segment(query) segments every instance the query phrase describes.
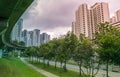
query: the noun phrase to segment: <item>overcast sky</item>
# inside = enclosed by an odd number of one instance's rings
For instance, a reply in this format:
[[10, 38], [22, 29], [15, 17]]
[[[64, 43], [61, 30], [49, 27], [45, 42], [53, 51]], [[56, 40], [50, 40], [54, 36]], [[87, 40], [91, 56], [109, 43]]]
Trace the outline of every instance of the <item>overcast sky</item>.
[[116, 10], [120, 9], [120, 1], [118, 0], [34, 0], [34, 1], [31, 5], [23, 15], [22, 17], [24, 20], [24, 24], [23, 28], [26, 29], [31, 30], [36, 29], [40, 29], [42, 34], [42, 32], [46, 32], [51, 35], [52, 38], [57, 36], [65, 34], [66, 32], [71, 30], [71, 24], [73, 20], [74, 22], [75, 18], [75, 12], [79, 6], [79, 5], [83, 3], [87, 3], [89, 7], [90, 6], [91, 6], [97, 2], [107, 2], [109, 3], [110, 15], [113, 16]]

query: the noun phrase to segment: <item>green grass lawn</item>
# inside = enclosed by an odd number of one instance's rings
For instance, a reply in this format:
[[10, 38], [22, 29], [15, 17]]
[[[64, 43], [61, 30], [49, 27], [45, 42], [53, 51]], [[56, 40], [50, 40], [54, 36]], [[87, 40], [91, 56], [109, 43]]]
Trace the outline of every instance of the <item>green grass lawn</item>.
[[0, 58], [0, 77], [45, 77], [45, 76], [35, 71], [31, 68], [22, 63], [19, 59], [6, 59], [2, 58], [1, 60]]
[[[60, 77], [80, 77], [79, 73], [77, 72], [72, 71], [68, 70], [69, 71], [65, 72], [62, 70], [62, 72], [60, 72], [60, 68], [55, 68], [55, 67], [50, 65], [49, 67], [46, 66], [45, 68], [43, 63], [31, 63], [34, 65], [38, 67], [39, 68], [44, 69], [44, 70], [52, 73]], [[83, 77], [83, 76], [82, 75], [82, 77]]]

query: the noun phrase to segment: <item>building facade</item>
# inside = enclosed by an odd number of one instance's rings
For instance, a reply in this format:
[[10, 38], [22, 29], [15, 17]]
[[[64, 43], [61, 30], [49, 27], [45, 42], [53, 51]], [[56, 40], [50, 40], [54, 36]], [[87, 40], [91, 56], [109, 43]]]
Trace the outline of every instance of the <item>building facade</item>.
[[98, 30], [98, 24], [102, 23], [103, 22], [109, 22], [110, 21], [109, 10], [108, 3], [103, 2], [99, 3], [96, 3], [88, 9], [88, 8], [87, 4], [83, 4], [79, 6], [78, 10], [76, 12], [75, 28], [74, 27], [71, 27], [75, 29], [73, 29], [71, 30], [76, 30], [74, 32], [77, 37], [79, 37], [80, 34], [84, 34], [85, 36], [90, 38], [91, 39], [95, 38], [94, 37], [95, 32], [99, 31]]
[[98, 32], [98, 25], [103, 22], [109, 22], [110, 18], [109, 12], [109, 8], [108, 3], [103, 2], [101, 3], [95, 3], [91, 8], [90, 6], [91, 19], [90, 18], [91, 22], [92, 23], [90, 23], [92, 27], [92, 38], [93, 38], [95, 33]]
[[46, 34], [48, 33], [42, 33], [40, 36], [40, 30], [39, 29], [35, 29], [31, 31], [23, 30], [22, 32], [23, 24], [23, 20], [24, 19], [20, 18], [15, 25], [12, 32], [11, 33], [11, 39], [12, 41], [16, 41], [17, 39], [18, 42], [23, 41], [24, 42], [26, 47], [31, 46], [40, 46], [42, 42], [42, 45], [44, 43], [48, 43], [46, 42], [50, 41], [50, 35]]
[[34, 36], [33, 35], [33, 31], [29, 31], [29, 45], [27, 46], [34, 46], [33, 42]]
[[23, 24], [23, 20], [24, 19], [20, 18], [15, 25], [12, 31], [11, 36], [11, 40], [14, 40], [12, 41], [17, 40], [18, 42], [22, 41], [22, 32]]
[[116, 11], [116, 16], [117, 22], [120, 22], [120, 9]]
[[118, 21], [117, 20], [116, 16], [112, 16], [110, 19], [110, 23], [114, 23]]
[[39, 29], [35, 29], [34, 31], [33, 29], [33, 46], [39, 46], [40, 44], [40, 30]]
[[26, 47], [27, 45], [28, 47], [28, 31], [26, 30], [25, 29], [22, 33], [22, 39], [23, 37], [22, 41], [24, 41]]
[[117, 10], [115, 14], [115, 15], [110, 18], [110, 24], [114, 26], [118, 26], [120, 23], [120, 10]]
[[87, 38], [88, 36], [88, 9], [87, 4], [82, 4], [82, 6], [81, 4], [76, 12], [76, 22], [74, 23], [77, 23], [73, 25], [75, 25], [75, 31], [74, 31], [77, 37], [79, 37], [80, 34], [84, 34]]
[[50, 41], [50, 35], [49, 35], [46, 33], [42, 33], [40, 36], [40, 43], [42, 44], [46, 43]]
[[76, 22], [72, 22], [72, 31], [75, 35], [75, 30]]
[[42, 44], [46, 43], [50, 41], [50, 35], [49, 35], [46, 33], [44, 33], [40, 34], [40, 30], [39, 29], [35, 29], [31, 31], [23, 30], [22, 35], [24, 43], [25, 41], [25, 46], [29, 47], [30, 45], [30, 47], [33, 46], [40, 46]]

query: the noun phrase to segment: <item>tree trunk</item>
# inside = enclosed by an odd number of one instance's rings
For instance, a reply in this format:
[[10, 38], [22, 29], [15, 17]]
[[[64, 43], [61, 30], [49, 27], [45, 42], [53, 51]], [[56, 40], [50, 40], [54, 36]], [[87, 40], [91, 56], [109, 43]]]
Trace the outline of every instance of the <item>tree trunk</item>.
[[35, 64], [37, 61], [37, 57], [35, 55], [34, 60]]
[[48, 59], [47, 65], [49, 68], [49, 61]]
[[82, 67], [81, 69], [82, 63], [83, 62], [79, 62], [79, 69], [80, 77], [82, 74], [82, 70], [81, 72]]
[[95, 77], [95, 75], [97, 75], [99, 71], [101, 62], [100, 59], [98, 64], [96, 74], [95, 72], [94, 76]]
[[35, 63], [37, 63], [37, 55], [35, 58]]
[[41, 58], [39, 57], [39, 64], [41, 61], [40, 62]]
[[43, 63], [45, 68], [45, 58], [43, 58]]
[[60, 74], [62, 71], [62, 61], [59, 63], [61, 63]]
[[33, 64], [33, 56], [31, 56], [31, 61]]
[[16, 56], [14, 54], [15, 50], [13, 50], [12, 57]]
[[39, 63], [39, 57], [37, 55], [37, 63]]
[[92, 77], [94, 77], [94, 60], [91, 60], [92, 70]]
[[106, 68], [106, 77], [109, 77], [108, 72], [108, 61], [107, 59]]
[[43, 64], [44, 62], [44, 57], [43, 59]]
[[57, 65], [57, 60], [55, 60], [55, 69]]
[[65, 60], [63, 68], [65, 72], [67, 71], [66, 64], [66, 60]]
[[28, 56], [28, 60], [30, 61], [30, 56]]
[[32, 61], [32, 56], [30, 56], [30, 61]]

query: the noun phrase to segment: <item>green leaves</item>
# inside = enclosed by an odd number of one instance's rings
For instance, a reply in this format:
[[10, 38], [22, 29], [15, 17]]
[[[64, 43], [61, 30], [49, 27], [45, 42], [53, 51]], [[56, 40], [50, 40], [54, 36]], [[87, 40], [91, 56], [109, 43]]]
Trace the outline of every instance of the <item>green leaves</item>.
[[115, 55], [115, 51], [118, 50], [118, 49], [120, 45], [119, 41], [120, 43], [120, 40], [119, 38], [120, 36], [117, 36], [120, 34], [119, 28], [117, 28], [108, 24], [109, 23], [101, 23], [99, 26], [99, 33], [96, 34], [95, 40], [97, 40], [96, 44], [98, 47], [98, 53], [100, 57], [100, 59], [104, 61], [109, 61], [107, 60], [112, 61], [114, 60], [113, 56]]

